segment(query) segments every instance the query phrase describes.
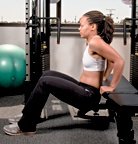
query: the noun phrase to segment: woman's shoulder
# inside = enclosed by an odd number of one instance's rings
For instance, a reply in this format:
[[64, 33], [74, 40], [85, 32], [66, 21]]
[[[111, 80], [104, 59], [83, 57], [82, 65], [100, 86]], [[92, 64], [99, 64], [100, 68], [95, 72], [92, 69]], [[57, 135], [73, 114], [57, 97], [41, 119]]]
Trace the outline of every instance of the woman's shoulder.
[[98, 53], [99, 51], [103, 50], [104, 47], [107, 47], [107, 43], [103, 42], [105, 41], [99, 36], [97, 35], [93, 37], [89, 42], [89, 46], [90, 50], [91, 50]]
[[103, 42], [102, 38], [98, 35], [95, 35], [94, 38], [93, 36], [89, 42], [90, 47], [96, 47], [102, 42]]

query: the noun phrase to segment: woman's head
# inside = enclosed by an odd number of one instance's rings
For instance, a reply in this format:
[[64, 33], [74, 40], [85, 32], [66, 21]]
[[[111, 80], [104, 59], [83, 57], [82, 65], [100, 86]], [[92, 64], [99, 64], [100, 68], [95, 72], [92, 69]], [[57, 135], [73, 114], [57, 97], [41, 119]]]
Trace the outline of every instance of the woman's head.
[[114, 29], [114, 23], [112, 18], [108, 16], [106, 16], [102, 13], [100, 11], [96, 11], [96, 10], [94, 11], [90, 11], [84, 14], [83, 17], [87, 17], [87, 20], [89, 24], [96, 24], [97, 28], [97, 34], [101, 36], [101, 37], [106, 43], [110, 44], [112, 42]]

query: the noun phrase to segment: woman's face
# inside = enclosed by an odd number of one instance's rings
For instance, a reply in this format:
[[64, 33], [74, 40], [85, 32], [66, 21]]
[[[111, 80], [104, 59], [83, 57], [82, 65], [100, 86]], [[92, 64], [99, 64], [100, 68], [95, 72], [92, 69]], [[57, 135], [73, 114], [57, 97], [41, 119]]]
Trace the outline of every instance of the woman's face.
[[80, 28], [79, 26], [80, 36], [83, 38], [88, 39], [89, 35], [90, 35], [92, 30], [92, 26], [88, 23], [88, 19], [87, 21], [88, 18], [84, 16], [83, 15], [80, 19]]

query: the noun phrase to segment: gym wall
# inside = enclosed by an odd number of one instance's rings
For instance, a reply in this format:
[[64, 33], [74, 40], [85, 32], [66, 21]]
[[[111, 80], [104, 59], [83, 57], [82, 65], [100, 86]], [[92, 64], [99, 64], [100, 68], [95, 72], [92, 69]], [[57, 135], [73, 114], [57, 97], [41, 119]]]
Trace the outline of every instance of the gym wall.
[[[50, 68], [56, 70], [61, 71], [65, 73], [69, 74], [78, 79], [79, 77], [80, 72], [82, 69], [81, 60], [82, 54], [85, 46], [85, 42], [81, 37], [80, 39], [79, 34], [63, 33], [61, 33], [61, 39], [60, 44], [57, 44], [57, 41], [56, 34], [51, 34], [50, 41]], [[4, 26], [0, 27], [0, 34], [1, 32], [0, 39], [0, 44], [4, 44], [8, 43], [9, 44], [14, 44], [25, 48], [25, 27], [2, 27]], [[130, 41], [129, 36], [127, 40], [127, 45], [124, 45], [123, 42], [123, 38], [122, 34], [115, 34], [113, 41], [111, 44], [122, 56], [125, 60], [126, 62], [123, 74], [129, 81], [130, 75]]]

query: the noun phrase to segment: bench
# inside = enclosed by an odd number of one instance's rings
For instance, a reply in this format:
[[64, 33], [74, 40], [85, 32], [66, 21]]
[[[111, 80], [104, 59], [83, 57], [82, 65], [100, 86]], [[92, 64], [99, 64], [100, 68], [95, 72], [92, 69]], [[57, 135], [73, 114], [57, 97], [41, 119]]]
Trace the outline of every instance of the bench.
[[[100, 101], [99, 106], [96, 112], [94, 113], [98, 113], [98, 110], [103, 109], [108, 109], [109, 113], [109, 119], [115, 119], [115, 121], [117, 125], [117, 135], [119, 139], [119, 144], [133, 144], [137, 143], [132, 139], [134, 139], [134, 135], [133, 124], [132, 116], [135, 116], [135, 112], [136, 114], [138, 111], [138, 90], [130, 84], [130, 83], [123, 75], [118, 86], [114, 92], [112, 93], [103, 95], [103, 97], [106, 99]], [[110, 82], [112, 78], [112, 75], [111, 75], [108, 80], [103, 83], [103, 85], [109, 85]]]

